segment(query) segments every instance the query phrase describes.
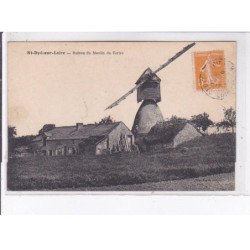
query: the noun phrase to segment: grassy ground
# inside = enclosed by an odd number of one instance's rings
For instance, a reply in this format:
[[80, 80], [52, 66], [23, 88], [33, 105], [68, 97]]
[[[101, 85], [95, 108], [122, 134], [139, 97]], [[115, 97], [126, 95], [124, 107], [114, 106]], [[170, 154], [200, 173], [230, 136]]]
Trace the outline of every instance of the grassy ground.
[[99, 187], [91, 187], [83, 188], [83, 187], [75, 189], [68, 189], [68, 191], [189, 191], [229, 191], [233, 191], [235, 188], [235, 184], [234, 180], [235, 176], [234, 173], [222, 173], [224, 174], [219, 174], [200, 177], [177, 180], [173, 180], [157, 182], [151, 182], [138, 184], [126, 185], [107, 186]]
[[[230, 173], [234, 172], [235, 156], [235, 136], [231, 134], [222, 134], [202, 137], [186, 143], [174, 150], [161, 150], [157, 152], [150, 152], [138, 155], [134, 154], [124, 154], [96, 156], [85, 156], [81, 155], [68, 157], [50, 157], [42, 156], [10, 159], [8, 165], [8, 190], [54, 190], [58, 189], [63, 190], [84, 188], [84, 190], [89, 190], [93, 187], [102, 187], [122, 185], [131, 185], [144, 183], [148, 183], [146, 190], [150, 190], [154, 183], [160, 182], [194, 178], [211, 175], [215, 175], [223, 173]], [[195, 190], [195, 186], [189, 185], [189, 190]], [[209, 187], [205, 187], [201, 190], [209, 190]], [[161, 190], [168, 190], [167, 185], [165, 189], [161, 187]], [[222, 189], [218, 185], [218, 191]], [[175, 188], [170, 190], [176, 190]]]

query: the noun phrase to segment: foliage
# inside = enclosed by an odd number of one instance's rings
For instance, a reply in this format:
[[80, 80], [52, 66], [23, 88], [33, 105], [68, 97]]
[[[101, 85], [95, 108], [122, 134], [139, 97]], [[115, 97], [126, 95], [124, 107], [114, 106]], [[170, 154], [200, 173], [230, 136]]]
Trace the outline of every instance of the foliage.
[[100, 124], [111, 124], [115, 122], [115, 120], [110, 116], [108, 116], [103, 118], [102, 117], [101, 122], [100, 120], [97, 124], [99, 125]]
[[16, 127], [9, 126], [8, 129], [8, 137], [10, 138], [14, 138], [16, 135]]
[[28, 146], [35, 137], [34, 135], [29, 135], [18, 137], [16, 135], [16, 128], [14, 127], [9, 126], [8, 129], [8, 134], [9, 142], [8, 140], [9, 149], [9, 153], [10, 155], [14, 153], [15, 153], [16, 148], [24, 146]]
[[174, 122], [167, 121], [158, 123], [154, 126], [151, 129], [148, 134], [145, 138], [145, 143], [149, 145], [151, 144], [155, 144], [159, 143], [164, 144], [170, 143], [173, 138], [177, 135], [177, 133], [183, 129], [186, 123], [181, 120], [179, 120], [175, 119]]
[[225, 128], [229, 128], [230, 126], [229, 122], [225, 121], [221, 121], [221, 122], [216, 123], [217, 130], [218, 129], [221, 127], [224, 129]]
[[209, 116], [208, 114], [204, 112], [204, 113], [192, 116], [191, 118], [191, 122], [201, 131], [201, 129], [204, 133], [205, 132], [209, 126], [214, 124], [212, 120], [210, 118], [209, 120]]
[[55, 124], [46, 124], [42, 127], [43, 128], [39, 130], [39, 134], [41, 134], [41, 133], [49, 131], [53, 129], [54, 127], [55, 129]]
[[8, 126], [8, 149], [10, 154], [13, 154], [15, 150], [15, 143], [16, 131], [16, 127]]
[[219, 127], [226, 128], [232, 128], [232, 132], [234, 133], [234, 129], [236, 125], [236, 111], [231, 107], [227, 109], [225, 108], [223, 109], [224, 113], [224, 120], [216, 124], [217, 128], [221, 128]]
[[32, 135], [25, 135], [27, 136], [16, 137], [15, 140], [15, 145], [16, 147], [25, 146], [29, 146], [29, 145], [36, 136]]
[[175, 116], [176, 115], [172, 115], [170, 119], [166, 120], [172, 124], [176, 124], [188, 122], [188, 119]]

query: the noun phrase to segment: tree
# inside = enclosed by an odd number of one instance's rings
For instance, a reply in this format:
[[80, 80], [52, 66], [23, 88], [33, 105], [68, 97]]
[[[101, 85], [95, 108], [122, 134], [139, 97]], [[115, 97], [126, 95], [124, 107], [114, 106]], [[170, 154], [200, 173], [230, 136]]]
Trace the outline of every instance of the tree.
[[230, 128], [232, 129], [232, 133], [236, 132], [235, 131], [236, 123], [236, 111], [231, 107], [229, 108], [225, 108], [223, 109], [224, 115], [224, 120], [216, 124], [217, 128], [221, 127], [226, 128]]
[[209, 126], [214, 124], [212, 120], [209, 119], [209, 115], [208, 114], [204, 112], [204, 113], [192, 116], [191, 118], [191, 122], [194, 123], [195, 126], [201, 131], [201, 129], [204, 133], [205, 132]]
[[115, 120], [110, 116], [106, 116], [108, 117], [104, 117], [103, 119], [100, 119], [102, 120], [97, 123], [98, 124], [111, 124], [115, 122]]
[[11, 126], [9, 126], [8, 129], [8, 144], [9, 148], [8, 146], [9, 152], [10, 154], [14, 153], [15, 149], [15, 142], [16, 132], [16, 128]]
[[42, 127], [43, 128], [39, 130], [39, 134], [41, 134], [48, 131], [53, 130], [51, 129], [55, 128], [55, 124], [46, 124]]
[[25, 135], [27, 136], [15, 137], [15, 145], [16, 147], [25, 146], [29, 146], [32, 141], [36, 136], [32, 135]]
[[9, 126], [8, 129], [8, 137], [12, 139], [13, 138], [16, 136], [16, 128], [11, 126]]
[[178, 117], [174, 115], [172, 115], [170, 119], [167, 121], [173, 124], [182, 123], [189, 121], [185, 118]]

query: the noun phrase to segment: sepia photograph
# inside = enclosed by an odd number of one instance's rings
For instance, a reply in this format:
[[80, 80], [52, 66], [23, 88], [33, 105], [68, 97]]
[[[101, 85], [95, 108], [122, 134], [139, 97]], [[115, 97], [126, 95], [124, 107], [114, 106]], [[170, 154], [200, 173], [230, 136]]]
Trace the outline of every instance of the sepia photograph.
[[236, 136], [236, 86], [236, 53], [236, 41], [128, 41], [34, 42], [24, 42], [12, 41], [7, 44], [8, 138], [7, 191], [235, 191]]
[[15, 1], [1, 1], [0, 30], [0, 67], [1, 113], [0, 234], [1, 250], [26, 250], [75, 249], [79, 248], [104, 250], [153, 249], [202, 249], [245, 249], [249, 242], [247, 233], [250, 221], [246, 215], [250, 214], [250, 156], [249, 152], [250, 96], [250, 22], [246, 22], [249, 10], [243, 3], [227, 4], [213, 0], [203, 6], [194, 1], [158, 1], [147, 3], [130, 0], [122, 2], [113, 0], [71, 1]]

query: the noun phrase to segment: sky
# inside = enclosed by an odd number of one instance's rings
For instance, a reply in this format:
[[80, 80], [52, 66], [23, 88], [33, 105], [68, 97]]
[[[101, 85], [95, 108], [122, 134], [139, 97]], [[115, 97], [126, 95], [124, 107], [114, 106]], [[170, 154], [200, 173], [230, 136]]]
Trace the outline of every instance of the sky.
[[[109, 115], [117, 121], [122, 121], [131, 129], [137, 111], [141, 103], [136, 102], [136, 91], [114, 108], [105, 111], [105, 108], [115, 101], [133, 87], [144, 70], [149, 67], [154, 70], [191, 42], [8, 42], [7, 78], [8, 90], [8, 125], [16, 127], [17, 136], [37, 134], [44, 124], [52, 123], [58, 126], [75, 125], [78, 121], [85, 124], [96, 122]], [[235, 94], [236, 42], [197, 42], [196, 45], [157, 74], [161, 79], [161, 94], [162, 100], [158, 104], [165, 119], [174, 115], [187, 118], [206, 111], [214, 122], [223, 120], [223, 108], [236, 106]], [[218, 51], [223, 51], [225, 59], [226, 88], [223, 93], [222, 100], [214, 99], [201, 90], [197, 90], [195, 86], [194, 52]]]

